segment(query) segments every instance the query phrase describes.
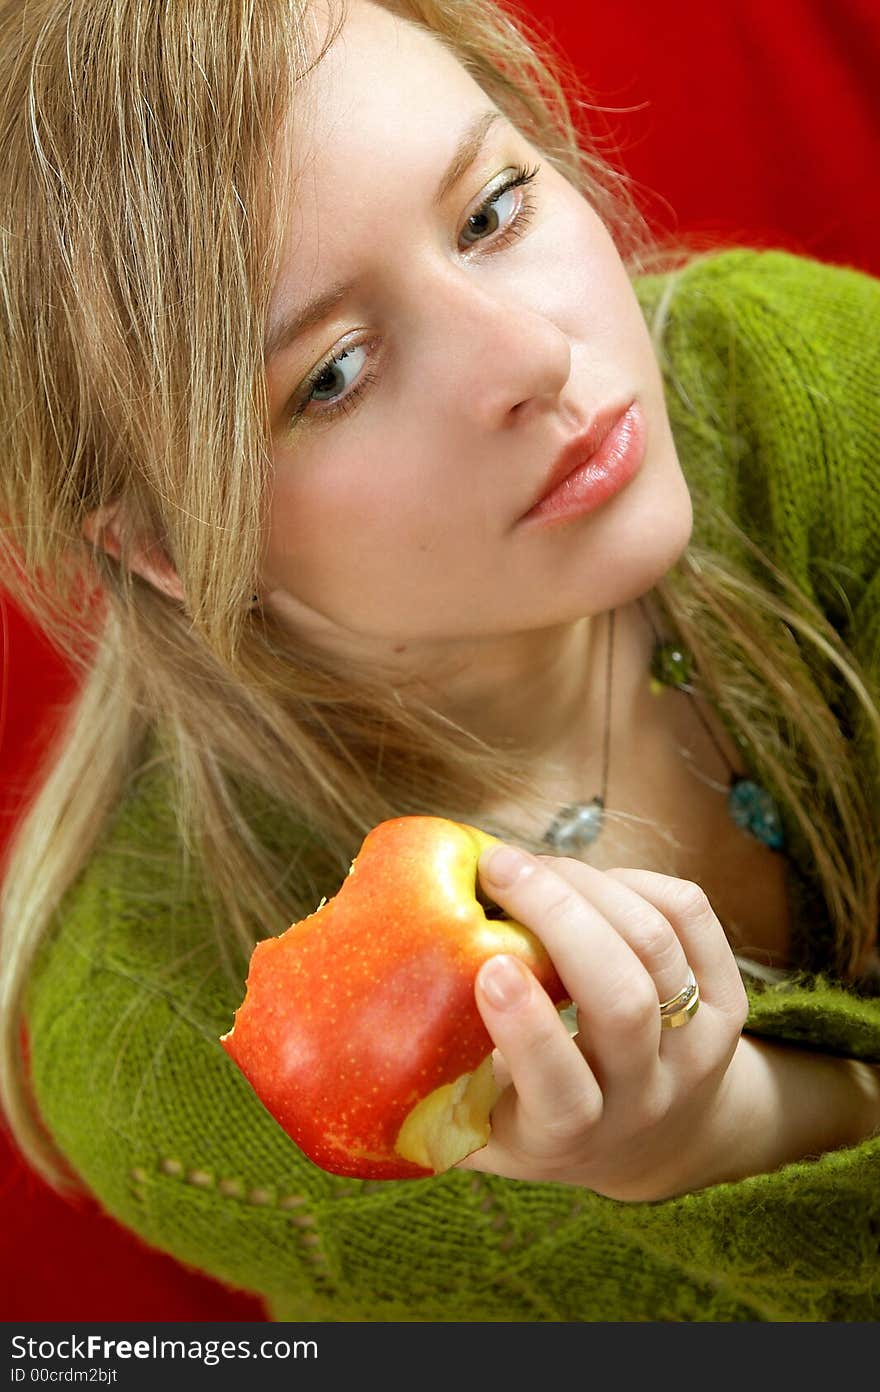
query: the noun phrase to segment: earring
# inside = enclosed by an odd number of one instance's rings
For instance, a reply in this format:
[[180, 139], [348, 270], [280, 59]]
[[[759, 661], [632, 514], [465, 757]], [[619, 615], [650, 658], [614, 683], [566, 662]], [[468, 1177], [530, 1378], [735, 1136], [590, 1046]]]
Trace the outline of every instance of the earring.
[[259, 597], [258, 593], [253, 593], [250, 598], [250, 607], [255, 607], [259, 602]]

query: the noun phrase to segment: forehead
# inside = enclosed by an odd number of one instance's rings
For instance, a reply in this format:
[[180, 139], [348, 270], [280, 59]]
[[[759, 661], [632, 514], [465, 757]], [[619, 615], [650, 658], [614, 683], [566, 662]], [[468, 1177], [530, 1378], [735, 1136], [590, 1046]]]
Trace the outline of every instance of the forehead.
[[[344, 20], [330, 46], [311, 71], [297, 86], [295, 107], [289, 125], [288, 149], [296, 166], [330, 172], [338, 169], [337, 160], [346, 151], [350, 158], [368, 156], [373, 160], [393, 159], [396, 153], [421, 138], [436, 136], [447, 120], [455, 121], [458, 108], [485, 97], [453, 53], [435, 34], [369, 0], [347, 0]], [[323, 44], [330, 25], [337, 31], [339, 8], [311, 10], [309, 17], [319, 44]]]
[[[367, 0], [348, 0], [344, 22], [330, 45], [311, 72], [296, 85], [295, 104], [280, 141], [279, 158], [291, 188], [285, 211], [287, 254], [319, 221], [322, 236], [341, 231], [353, 216], [394, 188], [401, 188], [422, 169], [426, 175], [447, 161], [463, 126], [474, 111], [489, 105], [486, 95], [446, 46], [429, 32]], [[309, 37], [315, 55], [338, 25], [340, 9], [323, 3], [309, 11]]]

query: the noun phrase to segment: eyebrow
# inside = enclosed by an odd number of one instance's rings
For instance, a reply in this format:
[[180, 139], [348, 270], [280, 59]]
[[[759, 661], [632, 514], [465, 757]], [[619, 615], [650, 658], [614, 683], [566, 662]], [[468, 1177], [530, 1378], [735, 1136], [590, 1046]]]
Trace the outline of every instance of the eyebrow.
[[[324, 319], [351, 291], [353, 283], [337, 282], [321, 294], [311, 299], [295, 314], [283, 317], [268, 333], [264, 347], [264, 359], [267, 361], [289, 346], [298, 336]], [[434, 206], [439, 206], [475, 161], [481, 150], [492, 127], [505, 118], [498, 109], [488, 109], [478, 114], [465, 130], [439, 182], [434, 198]]]
[[464, 132], [452, 157], [438, 185], [434, 199], [434, 206], [440, 205], [448, 194], [472, 165], [479, 154], [492, 127], [504, 119], [501, 112], [496, 109], [488, 109], [477, 115]]

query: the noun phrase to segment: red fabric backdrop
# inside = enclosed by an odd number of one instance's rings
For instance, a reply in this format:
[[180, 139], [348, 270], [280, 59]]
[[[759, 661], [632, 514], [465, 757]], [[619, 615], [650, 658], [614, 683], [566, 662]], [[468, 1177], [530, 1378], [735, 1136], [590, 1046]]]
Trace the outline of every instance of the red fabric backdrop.
[[[880, 13], [875, 0], [735, 0], [712, 7], [699, 0], [617, 0], [613, 7], [576, 0], [529, 0], [521, 6], [565, 49], [602, 107], [623, 168], [638, 182], [649, 218], [665, 227], [713, 235], [722, 242], [780, 246], [880, 273]], [[0, 1318], [8, 1320], [202, 1320], [261, 1319], [263, 1307], [251, 1297], [228, 1289], [140, 1243], [89, 1200], [74, 1205], [60, 1199], [21, 1164], [0, 1131]], [[28, 774], [54, 723], [54, 708], [71, 690], [70, 678], [51, 649], [1, 594], [3, 683], [0, 692], [0, 849], [26, 794]]]

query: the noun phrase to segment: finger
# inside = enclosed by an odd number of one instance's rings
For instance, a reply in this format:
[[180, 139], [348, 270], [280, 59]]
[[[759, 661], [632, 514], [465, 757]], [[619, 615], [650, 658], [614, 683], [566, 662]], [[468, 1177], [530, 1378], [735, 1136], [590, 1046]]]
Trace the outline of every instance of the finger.
[[476, 978], [477, 1006], [509, 1073], [516, 1094], [493, 1117], [493, 1131], [506, 1146], [529, 1153], [551, 1152], [570, 1135], [578, 1134], [601, 1114], [603, 1102], [598, 1082], [546, 992], [526, 965], [511, 955], [501, 953], [484, 962]]
[[640, 1077], [656, 1062], [660, 1028], [657, 993], [650, 975], [630, 946], [599, 911], [549, 863], [511, 846], [495, 846], [482, 854], [479, 864], [480, 878], [487, 892], [515, 919], [536, 933], [544, 944], [571, 999], [577, 1004], [580, 1030], [578, 1045], [586, 1054], [603, 1087], [612, 1083], [621, 1085], [633, 1077]]
[[548, 856], [539, 856], [576, 888], [604, 917], [627, 943], [642, 963], [654, 982], [658, 1005], [676, 995], [687, 981], [689, 965], [684, 948], [673, 924], [657, 903], [638, 892], [638, 887], [587, 864], [573, 859]]
[[[674, 927], [687, 961], [697, 981], [702, 1001], [718, 1008], [734, 1012], [747, 1009], [747, 996], [734, 955], [721, 924], [701, 886], [692, 881], [672, 877], [646, 870], [626, 867], [610, 869], [605, 873], [613, 880], [630, 887], [657, 908]], [[676, 990], [685, 984], [683, 977]]]

